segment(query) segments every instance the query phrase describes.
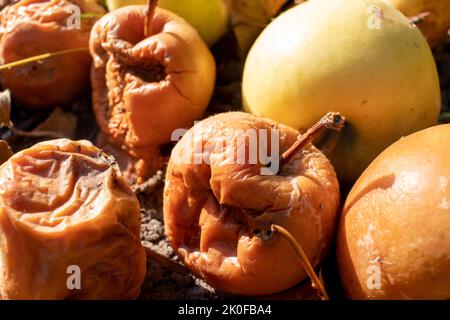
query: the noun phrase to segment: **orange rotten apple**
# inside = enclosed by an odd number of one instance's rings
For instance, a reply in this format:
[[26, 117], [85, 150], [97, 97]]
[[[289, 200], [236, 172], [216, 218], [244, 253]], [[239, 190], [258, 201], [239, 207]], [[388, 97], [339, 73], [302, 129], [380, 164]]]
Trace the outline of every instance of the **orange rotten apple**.
[[[0, 13], [0, 64], [6, 64], [43, 54], [64, 51], [68, 50], [66, 54], [57, 55], [47, 59], [0, 71], [0, 78], [3, 87], [10, 89], [14, 100], [27, 107], [34, 108], [48, 108], [71, 103], [89, 86], [89, 73], [91, 62], [91, 58], [87, 49], [91, 27], [95, 21], [95, 17], [103, 14], [105, 10], [93, 0], [56, 0], [52, 1], [42, 0], [23, 0], [5, 7]], [[93, 17], [84, 18], [79, 14], [89, 14]]]
[[[341, 128], [343, 117], [329, 114], [304, 135], [300, 135], [296, 130], [271, 120], [244, 113], [235, 112], [216, 115], [198, 123], [186, 133], [173, 150], [167, 169], [164, 196], [164, 216], [166, 235], [184, 263], [218, 289], [229, 293], [245, 295], [259, 295], [275, 293], [291, 287], [309, 275], [315, 279], [309, 260], [313, 266], [317, 266], [324, 256], [333, 238], [336, 214], [339, 203], [339, 187], [335, 172], [328, 159], [310, 143], [313, 136], [327, 127]], [[274, 152], [269, 160], [261, 156], [267, 146], [268, 154]], [[302, 259], [306, 270], [301, 267], [293, 245]], [[278, 171], [276, 164], [283, 153]]]
[[440, 125], [413, 134], [396, 142], [377, 157], [358, 180], [349, 194], [344, 207], [340, 225], [337, 246], [337, 254], [342, 283], [349, 298], [356, 299], [450, 299], [450, 168], [448, 164], [450, 145], [450, 125]]
[[[0, 167], [0, 299], [128, 299], [137, 297], [146, 272], [146, 254], [140, 242], [140, 215], [138, 201], [126, 183], [113, 159], [87, 141], [73, 141], [62, 139], [43, 142], [14, 155]], [[68, 276], [79, 267], [81, 289], [70, 290], [68, 286]]]
[[[90, 51], [94, 61], [91, 74], [93, 93], [93, 106], [100, 129], [111, 143], [125, 150], [136, 159], [144, 159], [144, 163], [155, 163], [154, 159], [159, 156], [159, 147], [171, 141], [171, 136], [174, 130], [192, 126], [193, 121], [202, 117], [211, 97], [215, 80], [215, 64], [213, 56], [196, 31], [183, 19], [168, 11], [156, 7], [156, 1], [151, 0], [147, 9], [143, 6], [128, 6], [109, 13], [97, 22], [92, 31], [90, 43]], [[148, 168], [148, 172], [155, 168]], [[141, 168], [145, 175], [146, 170]]]

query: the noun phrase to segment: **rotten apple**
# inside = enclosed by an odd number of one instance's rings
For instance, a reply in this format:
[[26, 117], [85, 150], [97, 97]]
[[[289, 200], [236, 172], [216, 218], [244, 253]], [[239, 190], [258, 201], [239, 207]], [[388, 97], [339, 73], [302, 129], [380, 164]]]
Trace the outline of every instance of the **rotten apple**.
[[[91, 58], [87, 49], [89, 38], [90, 30], [97, 17], [106, 11], [93, 0], [22, 0], [5, 7], [0, 13], [0, 63], [5, 64], [47, 53], [52, 53], [68, 50], [66, 54], [58, 55], [47, 59], [0, 71], [0, 79], [3, 87], [11, 90], [13, 100], [26, 107], [33, 108], [48, 108], [70, 104], [85, 90], [89, 87], [89, 74], [91, 63]], [[82, 14], [87, 14], [92, 15], [83, 19]]]
[[[140, 209], [138, 200], [125, 181], [113, 158], [107, 155], [87, 141], [73, 141], [62, 139], [39, 143], [14, 155], [0, 167], [0, 299], [130, 299], [138, 297], [146, 271], [146, 255], [140, 240]], [[70, 281], [72, 273], [78, 280]]]
[[240, 112], [233, 112], [216, 115], [199, 122], [184, 135], [172, 151], [166, 174], [164, 197], [164, 212], [165, 230], [168, 238], [183, 262], [218, 290], [241, 295], [259, 295], [275, 293], [291, 287], [313, 273], [312, 266], [317, 266], [323, 258], [333, 238], [336, 216], [339, 204], [339, 187], [335, 172], [329, 160], [310, 143], [313, 136], [325, 126], [341, 126], [341, 116], [330, 115], [304, 135], [299, 135], [298, 131], [271, 120]]
[[153, 163], [155, 158], [159, 157], [159, 147], [171, 141], [173, 130], [192, 126], [194, 121], [202, 117], [211, 97], [215, 80], [215, 61], [208, 48], [195, 30], [185, 20], [170, 12], [156, 7], [156, 1], [151, 0], [148, 6], [128, 6], [111, 12], [100, 19], [93, 28], [90, 43], [90, 51], [94, 60], [91, 75], [93, 93], [92, 102], [97, 121], [101, 130], [111, 143], [124, 150], [135, 159], [142, 159], [147, 163]]

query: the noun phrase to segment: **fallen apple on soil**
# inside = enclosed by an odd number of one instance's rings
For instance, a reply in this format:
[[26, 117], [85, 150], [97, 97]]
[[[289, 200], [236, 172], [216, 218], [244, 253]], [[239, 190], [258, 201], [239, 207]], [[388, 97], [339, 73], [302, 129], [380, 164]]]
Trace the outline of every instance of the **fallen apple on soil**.
[[342, 283], [348, 297], [354, 299], [450, 299], [450, 168], [448, 164], [450, 145], [450, 125], [439, 125], [410, 135], [398, 141], [381, 153], [365, 171], [353, 187], [345, 203], [340, 225], [337, 246], [337, 255]]
[[[42, 54], [74, 49], [74, 52], [13, 68], [0, 71], [0, 78], [3, 88], [8, 88], [12, 91], [13, 100], [26, 107], [33, 108], [48, 108], [70, 104], [89, 86], [89, 72], [91, 64], [91, 58], [87, 49], [89, 40], [90, 29], [96, 20], [95, 15], [102, 15], [106, 11], [93, 0], [57, 0], [53, 1], [31, 0], [22, 0], [5, 7], [0, 13], [0, 64], [5, 64]], [[95, 16], [90, 18], [82, 18], [79, 13], [89, 13]]]
[[354, 182], [375, 157], [388, 146], [402, 136], [422, 129], [437, 124], [441, 105], [441, 99], [437, 69], [430, 49], [419, 29], [410, 24], [409, 20], [387, 3], [377, 0], [312, 0], [301, 4], [281, 14], [267, 27], [256, 41], [247, 58], [244, 71], [242, 88], [244, 109], [249, 112], [278, 121], [304, 131], [328, 111], [337, 111], [346, 116], [348, 122], [333, 153], [329, 156], [342, 182]]
[[[39, 143], [14, 155], [0, 167], [0, 299], [130, 299], [138, 297], [146, 270], [146, 255], [140, 240], [140, 209], [138, 201], [125, 181], [113, 159], [87, 141], [75, 141], [60, 139]], [[68, 287], [70, 272], [79, 268], [79, 287]]]
[[[111, 12], [100, 19], [93, 27], [90, 42], [90, 51], [94, 61], [91, 74], [93, 107], [99, 127], [111, 143], [125, 150], [136, 159], [143, 159], [145, 163], [155, 163], [154, 159], [160, 157], [159, 148], [170, 141], [174, 130], [191, 127], [194, 121], [202, 117], [211, 97], [215, 80], [215, 61], [210, 51], [194, 29], [182, 19], [169, 11], [155, 7], [156, 1], [150, 1], [150, 11], [144, 6], [128, 6]], [[147, 175], [152, 174], [151, 170], [147, 170]]]
[[[418, 17], [419, 19], [418, 26], [421, 30], [431, 46], [434, 46], [438, 44], [448, 36], [448, 32], [450, 28], [450, 0], [386, 0], [408, 17]], [[419, 17], [423, 14], [423, 18]]]
[[[271, 120], [240, 112], [219, 114], [201, 121], [188, 131], [173, 149], [166, 173], [164, 196], [164, 220], [167, 237], [184, 263], [218, 290], [241, 295], [261, 295], [274, 293], [290, 288], [312, 273], [310, 265], [317, 266], [326, 254], [334, 235], [336, 215], [339, 205], [339, 185], [333, 167], [327, 158], [310, 143], [312, 135], [321, 124], [302, 136], [296, 130]], [[298, 242], [307, 258], [300, 260], [290, 242], [282, 235], [291, 232], [291, 241]], [[261, 170], [267, 169], [268, 162], [272, 167], [280, 158], [283, 154], [280, 166], [270, 174], [263, 174]], [[266, 150], [271, 150], [271, 160], [267, 162], [262, 155], [266, 143], [270, 144]], [[341, 117], [325, 120], [340, 127]], [[310, 260], [309, 270], [299, 262]], [[271, 143], [279, 143], [279, 149]], [[270, 134], [279, 132], [275, 137]], [[259, 156], [251, 161], [255, 154]]]

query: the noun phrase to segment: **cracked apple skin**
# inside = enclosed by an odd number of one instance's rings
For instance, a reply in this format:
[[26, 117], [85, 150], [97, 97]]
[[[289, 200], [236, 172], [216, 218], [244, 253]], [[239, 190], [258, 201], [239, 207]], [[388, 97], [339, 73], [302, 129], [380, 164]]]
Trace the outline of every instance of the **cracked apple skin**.
[[[413, 134], [396, 142], [376, 158], [359, 179], [351, 191], [346, 201], [340, 221], [337, 245], [337, 257], [342, 283], [348, 297], [354, 299], [450, 299], [450, 194], [448, 156], [450, 148], [450, 125], [440, 125]], [[380, 283], [378, 288], [374, 286], [376, 274], [374, 270], [378, 267]]]
[[146, 12], [146, 6], [127, 6], [114, 11], [101, 18], [94, 26], [91, 34], [90, 51], [94, 61], [91, 73], [93, 108], [100, 128], [110, 141], [134, 154], [136, 158], [153, 159], [155, 154], [160, 155], [154, 150], [171, 141], [171, 134], [175, 129], [190, 127], [195, 120], [202, 117], [211, 97], [214, 85], [216, 68], [214, 58], [196, 31], [183, 19], [168, 11], [156, 7], [149, 38], [144, 36], [144, 27]]
[[[144, 249], [140, 242], [140, 215], [138, 201], [124, 180], [113, 159], [87, 141], [74, 141], [59, 139], [40, 143], [14, 155], [0, 167], [0, 299], [129, 299], [137, 297], [146, 272], [146, 257]], [[81, 271], [81, 290], [69, 290], [67, 286], [68, 276], [67, 267], [77, 265]]]
[[[245, 64], [242, 88], [244, 109], [248, 112], [273, 119], [302, 131], [309, 127], [328, 111], [337, 111], [346, 117], [347, 121], [335, 150], [328, 155], [334, 166], [342, 183], [353, 184], [373, 159], [391, 144], [403, 136], [437, 124], [441, 106], [441, 96], [436, 65], [430, 48], [419, 29], [411, 25], [408, 19], [390, 5], [381, 0], [314, 0], [305, 2], [288, 10], [276, 18], [263, 32], [252, 47]], [[376, 22], [379, 14], [381, 24], [378, 30]]]
[[435, 46], [444, 40], [448, 34], [450, 27], [450, 1], [446, 0], [386, 0], [390, 3], [397, 9], [408, 17], [412, 17], [427, 12], [431, 14], [423, 20], [418, 26], [431, 46]]
[[[80, 29], [68, 27], [68, 23], [72, 21], [74, 12], [72, 11], [74, 4], [80, 8], [81, 13], [102, 14], [106, 11], [93, 0], [58, 0], [54, 1], [32, 0], [23, 0], [6, 7], [0, 12], [0, 62], [4, 64], [46, 53], [50, 53], [63, 50], [88, 47], [90, 30], [96, 19], [81, 19]], [[3, 87], [11, 89], [13, 100], [26, 107], [33, 108], [49, 108], [57, 106], [70, 104], [85, 90], [89, 87], [89, 74], [91, 63], [91, 58], [87, 50], [53, 57], [37, 62], [1, 71], [0, 76]]]
[[[306, 274], [297, 255], [286, 239], [276, 233], [264, 241], [260, 231], [270, 230], [271, 224], [278, 224], [288, 229], [303, 248], [314, 267], [321, 262], [333, 238], [336, 214], [339, 204], [339, 187], [335, 172], [328, 159], [310, 143], [289, 162], [281, 167], [278, 175], [260, 175], [261, 160], [254, 164], [230, 164], [225, 161], [227, 152], [235, 152], [239, 129], [280, 129], [280, 153], [286, 151], [296, 140], [299, 134], [296, 130], [269, 120], [245, 113], [235, 112], [220, 114], [203, 120], [188, 131], [173, 149], [166, 174], [164, 194], [164, 211], [165, 231], [170, 242], [184, 263], [218, 290], [239, 295], [261, 295], [275, 293], [291, 287], [305, 278]], [[202, 164], [194, 164], [194, 158], [203, 155], [207, 160]], [[202, 139], [195, 138], [197, 129], [204, 133]], [[250, 147], [246, 138], [245, 149]], [[195, 143], [188, 142], [193, 136]], [[229, 143], [225, 148], [225, 140]]]

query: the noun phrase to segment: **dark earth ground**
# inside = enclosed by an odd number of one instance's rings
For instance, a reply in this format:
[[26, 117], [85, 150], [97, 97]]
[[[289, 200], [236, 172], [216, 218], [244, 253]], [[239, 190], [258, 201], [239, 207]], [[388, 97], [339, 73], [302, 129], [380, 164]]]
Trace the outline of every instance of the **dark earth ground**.
[[[162, 193], [164, 172], [159, 172], [143, 185], [137, 187], [136, 192], [142, 204], [142, 225], [141, 238], [145, 247], [149, 248], [148, 271], [147, 277], [143, 285], [140, 299], [239, 299], [239, 297], [231, 296], [216, 292], [202, 281], [196, 278], [177, 262], [177, 257], [165, 238], [164, 233], [162, 207]], [[240, 87], [242, 63], [237, 52], [237, 47], [234, 38], [230, 32], [212, 48], [218, 67], [218, 77], [214, 95], [207, 112], [208, 116], [222, 111], [241, 110]], [[63, 109], [77, 116], [76, 139], [87, 139], [94, 142], [98, 131], [91, 108], [89, 93], [84, 96], [71, 106]], [[447, 42], [434, 50], [440, 74], [443, 100], [441, 122], [446, 123], [450, 122], [450, 37]], [[47, 119], [50, 111], [29, 111], [13, 104], [11, 119], [17, 128], [24, 130], [31, 130]], [[330, 250], [330, 254], [323, 264], [321, 272], [331, 298], [338, 299], [343, 297], [335, 267], [334, 250]], [[286, 299], [312, 299], [317, 298], [308, 281], [304, 281], [296, 287], [280, 294], [263, 298]], [[0, 138], [8, 141], [14, 153], [46, 138], [35, 139], [21, 137], [13, 134], [5, 128], [0, 130]], [[165, 146], [165, 151], [168, 155], [172, 146]]]

